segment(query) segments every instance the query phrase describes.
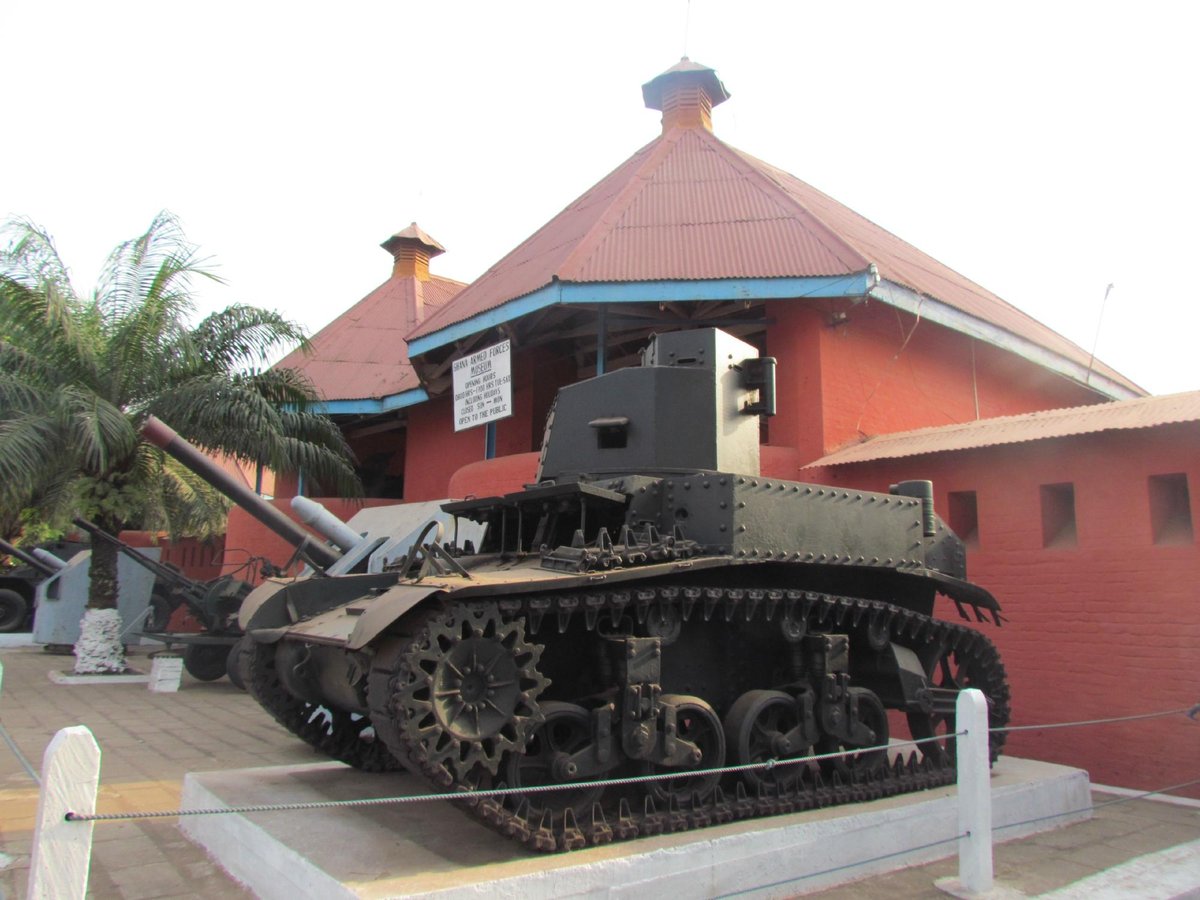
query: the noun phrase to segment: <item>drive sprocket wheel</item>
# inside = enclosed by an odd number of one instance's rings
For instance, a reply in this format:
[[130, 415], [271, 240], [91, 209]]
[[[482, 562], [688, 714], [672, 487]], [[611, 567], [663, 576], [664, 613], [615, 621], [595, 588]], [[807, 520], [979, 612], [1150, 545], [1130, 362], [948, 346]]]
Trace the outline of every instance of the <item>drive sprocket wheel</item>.
[[958, 629], [968, 637], [961, 637], [953, 647], [945, 643], [932, 643], [919, 654], [927, 675], [933, 708], [928, 712], [910, 711], [907, 715], [910, 732], [916, 739], [939, 738], [936, 742], [924, 745], [921, 750], [942, 762], [953, 764], [956, 757], [956, 703], [958, 693], [969, 688], [977, 688], [984, 694], [988, 705], [990, 758], [993, 764], [999, 756], [1007, 735], [1001, 729], [1008, 724], [1010, 713], [1010, 691], [1004, 668], [994, 644], [981, 633]]
[[551, 682], [536, 669], [543, 650], [542, 645], [526, 641], [522, 620], [505, 621], [494, 602], [474, 605], [458, 604], [430, 619], [424, 631], [403, 656], [395, 705], [407, 745], [418, 750], [426, 767], [440, 768], [455, 779], [463, 782], [477, 764], [495, 776], [505, 752], [523, 753], [532, 730], [544, 720], [536, 699]]

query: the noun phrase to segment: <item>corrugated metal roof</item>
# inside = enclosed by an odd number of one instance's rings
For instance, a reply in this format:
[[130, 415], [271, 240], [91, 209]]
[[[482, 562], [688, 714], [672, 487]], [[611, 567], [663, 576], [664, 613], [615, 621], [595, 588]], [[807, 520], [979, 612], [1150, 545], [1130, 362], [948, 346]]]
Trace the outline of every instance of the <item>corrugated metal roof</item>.
[[847, 274], [865, 270], [870, 262], [835, 237], [822, 223], [804, 213], [778, 187], [752, 175], [749, 164], [704, 128], [674, 129], [646, 146], [502, 259], [438, 313], [429, 317], [409, 336], [415, 338], [465, 320], [550, 284], [554, 279], [565, 282], [613, 282]]
[[814, 468], [1034, 441], [1115, 430], [1151, 428], [1164, 425], [1200, 421], [1200, 390], [1157, 397], [1146, 397], [1087, 406], [1043, 411], [878, 436], [840, 449], [808, 464], [803, 468]]
[[839, 238], [876, 264], [882, 278], [938, 300], [1052, 351], [1085, 367], [1091, 365], [1096, 372], [1141, 392], [1133, 383], [1099, 361], [1093, 362], [1089, 353], [1032, 317], [825, 194], [782, 170], [735, 150], [802, 207], [826, 223]]
[[410, 340], [438, 332], [558, 281], [576, 283], [829, 276], [862, 272], [874, 263], [882, 278], [939, 301], [1033, 343], [1141, 393], [1141, 389], [1110, 368], [1092, 360], [1086, 351], [980, 286], [794, 176], [727, 145], [704, 128], [676, 128], [648, 144], [528, 238], [409, 335]]
[[464, 287], [462, 282], [431, 276], [429, 281], [421, 281], [413, 277], [392, 277], [322, 329], [310, 339], [310, 352], [293, 351], [275, 366], [295, 369], [305, 374], [313, 383], [322, 399], [328, 401], [384, 398], [420, 387], [419, 380], [409, 361], [404, 337], [418, 322], [416, 310], [423, 305], [426, 314], [441, 308]]

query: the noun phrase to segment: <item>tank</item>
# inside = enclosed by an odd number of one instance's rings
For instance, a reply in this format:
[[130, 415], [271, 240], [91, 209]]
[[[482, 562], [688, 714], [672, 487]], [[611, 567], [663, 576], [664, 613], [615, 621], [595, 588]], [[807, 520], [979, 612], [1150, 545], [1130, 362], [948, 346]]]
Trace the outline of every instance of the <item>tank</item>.
[[[934, 512], [930, 482], [897, 483], [886, 494], [787, 481], [759, 474], [760, 417], [775, 412], [775, 361], [723, 331], [707, 329], [654, 336], [637, 365], [562, 388], [549, 415], [536, 482], [508, 495], [446, 503], [447, 521], [428, 523], [412, 546], [375, 573], [264, 583], [241, 605], [240, 663], [249, 690], [277, 720], [329, 756], [366, 770], [409, 769], [440, 791], [463, 791], [462, 809], [533, 850], [556, 851], [940, 786], [954, 779], [954, 708], [959, 691], [972, 686], [986, 694], [993, 728], [1009, 721], [1009, 691], [999, 654], [977, 623], [1002, 621], [995, 597], [966, 580], [966, 548]], [[837, 759], [721, 773], [712, 769], [840, 751]], [[886, 749], [890, 736], [937, 739], [899, 753]], [[938, 594], [970, 624], [934, 617]], [[479, 541], [463, 539], [467, 525], [485, 528]], [[506, 796], [477, 796], [473, 791], [510, 788]], [[992, 733], [993, 760], [1005, 737]]]

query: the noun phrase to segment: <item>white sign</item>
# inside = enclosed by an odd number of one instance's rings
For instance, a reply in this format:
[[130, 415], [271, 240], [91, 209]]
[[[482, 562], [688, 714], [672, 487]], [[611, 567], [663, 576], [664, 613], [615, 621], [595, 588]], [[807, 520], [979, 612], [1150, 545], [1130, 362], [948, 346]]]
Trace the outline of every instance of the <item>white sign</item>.
[[512, 405], [510, 341], [504, 341], [453, 362], [454, 428], [456, 432], [513, 415]]

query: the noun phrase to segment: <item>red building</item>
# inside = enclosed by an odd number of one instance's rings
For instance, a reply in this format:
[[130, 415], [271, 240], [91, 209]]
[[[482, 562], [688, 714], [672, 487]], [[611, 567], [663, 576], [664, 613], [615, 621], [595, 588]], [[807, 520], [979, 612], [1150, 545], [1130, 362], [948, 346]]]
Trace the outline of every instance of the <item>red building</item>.
[[[631, 363], [652, 332], [718, 325], [779, 360], [778, 413], [763, 430], [763, 470], [773, 476], [880, 488], [902, 477], [934, 477], [942, 513], [973, 536], [972, 576], [998, 595], [1011, 622], [997, 633], [1013, 676], [1016, 724], [1150, 711], [1194, 701], [1181, 686], [1197, 659], [1197, 617], [1186, 609], [1197, 566], [1187, 480], [1195, 478], [1196, 418], [1147, 420], [1130, 432], [1120, 417], [1163, 408], [1171, 398], [1143, 400], [1140, 388], [1029, 316], [807, 184], [721, 141], [713, 132], [713, 109], [730, 97], [713, 70], [685, 60], [643, 86], [645, 104], [662, 113], [662, 131], [468, 286], [429, 275], [429, 260], [443, 249], [414, 225], [384, 243], [396, 260], [390, 280], [313, 338], [312, 356], [284, 360], [309, 372], [358, 453], [371, 495], [416, 500], [515, 490], [533, 478], [546, 413], [558, 387]], [[1086, 765], [1098, 780], [1157, 787], [1171, 767], [1147, 762], [1146, 742], [1197, 758], [1194, 734], [1175, 744], [1166, 724], [1155, 725], [1117, 754], [1100, 734], [1091, 752], [1091, 737], [1013, 737], [1015, 752]], [[488, 428], [453, 431], [451, 369], [454, 361], [504, 339], [512, 342], [512, 416]], [[1003, 420], [1026, 437], [957, 447], [953, 434], [989, 434], [990, 420]], [[933, 449], [889, 455], [879, 449], [928, 427]], [[1061, 433], [1037, 431], [1062, 408], [1073, 408]], [[230, 546], [242, 539], [245, 517], [230, 517]], [[1154, 522], [1165, 515], [1167, 540], [1157, 542]]]
[[[1200, 479], [1200, 391], [1016, 416], [877, 437], [832, 453], [804, 470], [805, 479], [881, 491], [896, 481], [914, 477], [933, 479], [936, 507], [967, 543], [969, 575], [999, 597], [1006, 621], [1002, 629], [987, 628], [1005, 660], [1014, 699], [1014, 725], [1100, 719], [1191, 707], [1200, 701], [1195, 674], [1200, 660], [1200, 559], [1195, 540], [1197, 521], [1189, 487]], [[1008, 752], [1087, 768], [1094, 781], [1149, 790], [1194, 780], [1200, 753], [1200, 722], [1178, 715], [1123, 724], [1013, 733]], [[1195, 785], [1179, 792], [1200, 798]], [[948, 605], [938, 614], [954, 617]]]

